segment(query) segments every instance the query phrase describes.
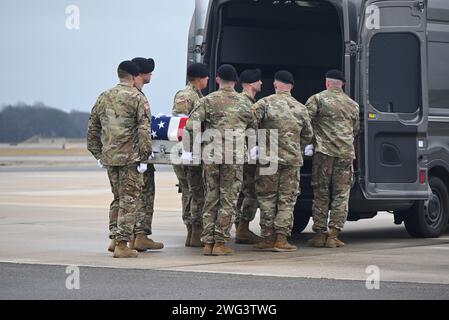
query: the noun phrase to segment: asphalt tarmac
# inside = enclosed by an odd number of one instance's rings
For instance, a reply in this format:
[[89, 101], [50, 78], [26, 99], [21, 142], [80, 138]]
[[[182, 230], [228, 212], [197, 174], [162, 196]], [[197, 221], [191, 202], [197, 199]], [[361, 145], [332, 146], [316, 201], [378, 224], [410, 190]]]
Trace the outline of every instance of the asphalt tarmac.
[[[59, 165], [48, 167], [3, 167], [0, 171], [0, 299], [128, 299], [131, 292], [137, 292], [139, 299], [399, 299], [449, 299], [449, 232], [436, 239], [411, 239], [403, 227], [393, 225], [393, 216], [388, 213], [381, 213], [373, 219], [347, 223], [342, 237], [347, 246], [337, 249], [320, 249], [307, 247], [306, 242], [312, 236], [310, 224], [302, 234], [293, 238], [292, 242], [300, 247], [298, 251], [289, 253], [264, 253], [252, 251], [251, 246], [234, 244], [232, 239], [229, 245], [237, 250], [235, 255], [224, 257], [206, 257], [201, 254], [201, 249], [184, 247], [185, 228], [181, 219], [181, 203], [176, 184], [176, 179], [170, 167], [158, 165], [156, 175], [156, 199], [152, 239], [164, 242], [165, 247], [162, 251], [141, 253], [137, 259], [114, 259], [106, 249], [109, 243], [107, 236], [108, 207], [112, 197], [105, 171], [88, 164], [84, 167]], [[80, 271], [80, 290], [68, 290], [65, 285], [68, 276], [65, 272], [67, 266], [77, 266]], [[253, 232], [259, 233], [258, 215], [251, 225]], [[374, 284], [380, 289], [367, 289]]]

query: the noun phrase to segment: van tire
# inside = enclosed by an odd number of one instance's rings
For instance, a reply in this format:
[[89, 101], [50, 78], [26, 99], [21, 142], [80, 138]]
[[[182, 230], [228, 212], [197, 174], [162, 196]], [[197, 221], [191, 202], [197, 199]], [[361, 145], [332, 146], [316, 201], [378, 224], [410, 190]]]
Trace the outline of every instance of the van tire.
[[415, 201], [414, 205], [405, 213], [404, 222], [407, 232], [413, 237], [420, 238], [435, 238], [441, 236], [446, 230], [449, 219], [449, 197], [448, 190], [444, 182], [440, 178], [431, 176], [429, 180], [429, 184], [432, 190], [432, 194], [431, 199], [423, 201]]

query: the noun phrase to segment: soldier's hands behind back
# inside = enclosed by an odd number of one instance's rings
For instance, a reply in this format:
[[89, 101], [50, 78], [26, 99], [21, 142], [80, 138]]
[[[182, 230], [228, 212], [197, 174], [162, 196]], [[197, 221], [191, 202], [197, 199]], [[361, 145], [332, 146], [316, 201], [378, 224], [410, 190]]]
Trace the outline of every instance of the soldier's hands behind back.
[[104, 168], [104, 166], [99, 158], [97, 161], [97, 166], [100, 168]]
[[139, 163], [139, 165], [137, 167], [137, 171], [142, 174], [147, 171], [147, 164], [143, 163]]
[[193, 156], [192, 152], [187, 152], [183, 151], [181, 156], [181, 160], [184, 162], [189, 162], [193, 161]]
[[313, 144], [310, 144], [305, 147], [305, 149], [304, 154], [309, 157], [313, 156], [314, 152], [314, 148]]
[[253, 147], [250, 151], [250, 156], [252, 160], [257, 160], [258, 158], [259, 152], [259, 148], [257, 146]]

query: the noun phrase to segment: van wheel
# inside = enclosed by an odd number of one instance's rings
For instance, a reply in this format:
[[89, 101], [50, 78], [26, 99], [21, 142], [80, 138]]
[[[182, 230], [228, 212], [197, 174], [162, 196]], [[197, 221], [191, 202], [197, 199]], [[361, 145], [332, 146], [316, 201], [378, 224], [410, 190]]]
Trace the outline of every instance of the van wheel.
[[311, 206], [305, 205], [301, 205], [299, 201], [295, 204], [294, 215], [292, 234], [298, 234], [302, 232], [306, 227], [307, 226], [312, 215], [312, 211]]
[[430, 177], [429, 184], [432, 190], [432, 194], [429, 200], [423, 201], [415, 201], [415, 203], [405, 216], [404, 221], [407, 232], [413, 237], [424, 238], [432, 238], [441, 236], [445, 232], [449, 218], [449, 196], [447, 188], [443, 181], [437, 177]]

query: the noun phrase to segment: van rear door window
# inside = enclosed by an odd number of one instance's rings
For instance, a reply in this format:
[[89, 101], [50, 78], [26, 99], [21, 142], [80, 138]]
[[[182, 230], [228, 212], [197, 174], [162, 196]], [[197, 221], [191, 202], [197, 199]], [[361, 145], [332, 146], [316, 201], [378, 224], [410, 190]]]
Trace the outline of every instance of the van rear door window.
[[429, 42], [428, 46], [429, 64], [429, 103], [431, 108], [442, 108], [449, 109], [449, 63], [447, 62], [449, 59], [449, 43], [439, 42]]
[[410, 33], [381, 33], [374, 36], [371, 40], [369, 48], [369, 98], [371, 105], [381, 112], [398, 113], [415, 113], [422, 104], [421, 87], [420, 44], [418, 38]]

